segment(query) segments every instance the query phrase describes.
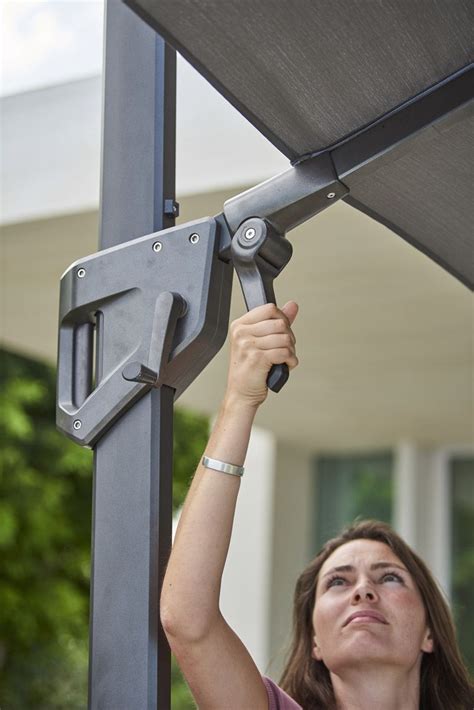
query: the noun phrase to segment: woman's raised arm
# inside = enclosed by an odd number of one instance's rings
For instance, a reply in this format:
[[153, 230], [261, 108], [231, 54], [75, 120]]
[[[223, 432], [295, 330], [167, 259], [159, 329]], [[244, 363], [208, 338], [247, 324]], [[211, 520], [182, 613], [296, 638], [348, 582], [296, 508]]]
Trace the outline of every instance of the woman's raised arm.
[[[240, 477], [205, 468], [199, 463], [184, 505], [162, 588], [160, 608], [161, 620], [171, 647], [201, 709], [256, 710], [267, 707], [266, 692], [258, 670], [244, 646], [222, 617], [219, 607], [221, 580], [229, 546], [237, 497], [241, 482]], [[254, 309], [232, 323], [230, 362], [226, 392], [205, 452], [205, 456], [239, 466], [244, 464], [252, 425], [257, 409], [267, 397], [266, 378], [272, 365], [286, 362], [291, 370], [297, 365], [294, 336], [290, 328], [299, 308], [293, 301], [280, 310], [271, 303]]]

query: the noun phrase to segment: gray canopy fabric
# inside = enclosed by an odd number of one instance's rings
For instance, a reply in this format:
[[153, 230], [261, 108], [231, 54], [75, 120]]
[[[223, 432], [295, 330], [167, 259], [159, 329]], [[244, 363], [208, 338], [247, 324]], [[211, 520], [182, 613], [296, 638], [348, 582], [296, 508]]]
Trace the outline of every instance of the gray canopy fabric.
[[[474, 3], [469, 0], [277, 0], [125, 0], [128, 4], [167, 39], [245, 116], [293, 162], [330, 148], [473, 62]], [[386, 161], [364, 178], [356, 172], [343, 181], [351, 190], [345, 201], [379, 220], [434, 259], [468, 286], [474, 287], [474, 265], [472, 245], [474, 121], [472, 111], [463, 107], [451, 112], [448, 121], [441, 120], [417, 134], [406, 152]]]
[[440, 264], [472, 289], [474, 281], [473, 274], [474, 262], [473, 258], [474, 192], [473, 188], [474, 138], [473, 104], [467, 109], [458, 109], [449, 121], [441, 121], [416, 137], [410, 151], [396, 160], [387, 162], [365, 179], [358, 180], [357, 173], [345, 180], [351, 191], [345, 201], [383, 223]]

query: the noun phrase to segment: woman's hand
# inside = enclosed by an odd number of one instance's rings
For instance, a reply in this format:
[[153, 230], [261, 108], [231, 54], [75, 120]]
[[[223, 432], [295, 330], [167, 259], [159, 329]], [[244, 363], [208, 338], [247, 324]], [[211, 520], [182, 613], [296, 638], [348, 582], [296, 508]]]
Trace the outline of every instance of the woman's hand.
[[257, 407], [266, 399], [268, 392], [266, 381], [272, 365], [286, 363], [291, 371], [299, 363], [295, 353], [295, 338], [291, 328], [298, 312], [298, 305], [292, 300], [280, 309], [275, 304], [267, 304], [253, 309], [232, 323], [230, 328], [231, 338], [230, 360], [226, 396], [226, 400]]

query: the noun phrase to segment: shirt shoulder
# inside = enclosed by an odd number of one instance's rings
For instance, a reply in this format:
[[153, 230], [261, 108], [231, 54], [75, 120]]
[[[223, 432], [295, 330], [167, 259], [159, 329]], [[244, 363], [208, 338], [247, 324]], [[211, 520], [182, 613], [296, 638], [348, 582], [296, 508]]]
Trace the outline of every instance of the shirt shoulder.
[[295, 701], [268, 677], [262, 675], [262, 678], [266, 688], [269, 702], [269, 710], [302, 710], [301, 706]]

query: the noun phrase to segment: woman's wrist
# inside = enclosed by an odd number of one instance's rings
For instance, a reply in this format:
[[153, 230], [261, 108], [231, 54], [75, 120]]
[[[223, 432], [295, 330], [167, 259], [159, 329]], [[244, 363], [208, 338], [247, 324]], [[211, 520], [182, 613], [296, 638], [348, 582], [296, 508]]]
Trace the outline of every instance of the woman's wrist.
[[242, 415], [248, 417], [254, 418], [259, 408], [259, 404], [254, 403], [234, 392], [228, 390], [225, 394], [220, 409], [220, 413], [226, 415]]
[[206, 456], [228, 463], [240, 466], [244, 463], [254, 418], [258, 407], [231, 391], [227, 391], [223, 400], [205, 451]]

